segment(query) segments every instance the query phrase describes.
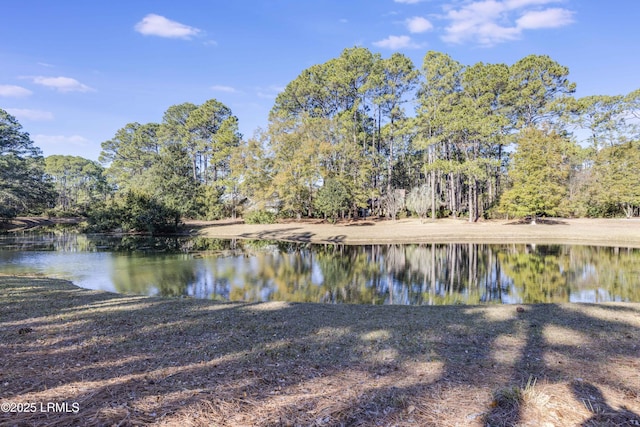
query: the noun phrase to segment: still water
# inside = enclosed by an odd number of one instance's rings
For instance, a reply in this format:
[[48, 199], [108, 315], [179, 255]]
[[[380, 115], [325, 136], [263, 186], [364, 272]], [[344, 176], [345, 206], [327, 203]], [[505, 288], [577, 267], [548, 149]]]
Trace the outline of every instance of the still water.
[[36, 274], [67, 279], [82, 287], [131, 294], [195, 297], [230, 301], [285, 301], [341, 303], [432, 305], [450, 304], [640, 301], [640, 249], [618, 247], [506, 244], [448, 244], [320, 245], [265, 241], [239, 241], [200, 238], [178, 238], [116, 237], [56, 232], [52, 233], [0, 236], [0, 274]]

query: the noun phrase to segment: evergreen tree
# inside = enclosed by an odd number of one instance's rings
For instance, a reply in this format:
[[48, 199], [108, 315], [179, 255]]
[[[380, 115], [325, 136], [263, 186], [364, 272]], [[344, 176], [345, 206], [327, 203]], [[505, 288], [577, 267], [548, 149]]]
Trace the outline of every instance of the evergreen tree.
[[520, 217], [531, 215], [534, 223], [536, 216], [545, 215], [555, 216], [560, 213], [559, 208], [567, 193], [567, 184], [572, 156], [575, 151], [575, 145], [568, 139], [552, 131], [526, 128], [517, 137], [517, 148], [514, 154], [512, 166], [509, 172], [509, 177], [512, 182], [512, 187], [503, 194], [501, 200], [501, 209], [509, 215]]
[[46, 177], [44, 170], [44, 160], [40, 149], [32, 143], [28, 133], [23, 131], [17, 119], [0, 108], [0, 217], [12, 217], [20, 213], [24, 213], [31, 210], [40, 211], [53, 203], [54, 195], [53, 187]]

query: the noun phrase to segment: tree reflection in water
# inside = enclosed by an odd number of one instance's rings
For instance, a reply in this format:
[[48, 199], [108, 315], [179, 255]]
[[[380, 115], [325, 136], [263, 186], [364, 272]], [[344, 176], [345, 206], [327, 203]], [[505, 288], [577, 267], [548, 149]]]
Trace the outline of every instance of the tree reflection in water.
[[[433, 305], [448, 304], [635, 301], [640, 302], [640, 249], [631, 248], [521, 244], [389, 244], [383, 245], [301, 244], [272, 241], [252, 241], [170, 237], [151, 239], [145, 237], [65, 236], [47, 235], [37, 238], [29, 237], [0, 241], [0, 258], [15, 268], [20, 262], [20, 251], [28, 251], [30, 243], [36, 251], [81, 252], [107, 251], [110, 265], [106, 270], [116, 290], [122, 293], [186, 296], [237, 301], [259, 301], [274, 300], [300, 302]], [[59, 264], [63, 257], [56, 256], [50, 262]], [[40, 254], [39, 262], [47, 262]], [[105, 259], [104, 255], [95, 262]]]
[[[270, 242], [238, 242], [233, 249], [219, 248], [196, 257], [184, 255], [154, 261], [148, 265], [133, 257], [124, 257], [116, 263], [121, 276], [116, 282], [120, 291], [144, 293], [144, 282], [156, 288], [161, 295], [186, 295], [226, 300], [385, 304], [437, 305], [446, 304], [513, 303], [531, 303], [581, 301], [640, 300], [640, 294], [637, 273], [640, 269], [640, 253], [637, 249], [550, 245], [426, 244], [402, 245], [397, 244], [356, 246], [326, 244], [317, 245]], [[121, 263], [132, 263], [127, 267]]]

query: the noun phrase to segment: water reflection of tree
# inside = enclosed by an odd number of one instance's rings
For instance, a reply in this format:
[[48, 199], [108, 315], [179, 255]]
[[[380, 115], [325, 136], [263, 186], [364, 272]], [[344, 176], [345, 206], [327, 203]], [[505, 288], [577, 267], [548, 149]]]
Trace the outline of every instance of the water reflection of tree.
[[342, 303], [381, 304], [384, 298], [376, 292], [377, 288], [371, 285], [379, 279], [380, 266], [371, 259], [371, 252], [367, 253], [366, 248], [340, 245], [327, 245], [318, 251], [316, 261], [322, 275], [322, 297], [320, 302]]
[[263, 253], [255, 253], [251, 255], [252, 261], [248, 266], [241, 271], [237, 271], [240, 283], [233, 286], [230, 293], [230, 300], [235, 301], [262, 301], [265, 294], [270, 294], [273, 286], [273, 279], [275, 276], [275, 260], [278, 256], [277, 254], [261, 252]]
[[[299, 271], [305, 278], [295, 276], [295, 268], [292, 263], [287, 263], [291, 267], [272, 272], [275, 276], [279, 275], [280, 284], [274, 298], [288, 298], [295, 301], [305, 297], [306, 301], [329, 302], [412, 304], [479, 303], [490, 292], [501, 286], [500, 280], [495, 281], [498, 259], [491, 247], [470, 244], [444, 245], [389, 245], [356, 246], [330, 245], [315, 248], [315, 262], [322, 275], [322, 281], [316, 282], [308, 277], [311, 266]], [[309, 286], [298, 286], [306, 282]]]
[[113, 255], [112, 281], [119, 292], [163, 295], [250, 301], [275, 300], [339, 303], [436, 305], [441, 304], [503, 302], [543, 302], [582, 301], [599, 302], [612, 300], [639, 301], [638, 273], [640, 269], [640, 249], [601, 247], [549, 245], [422, 244], [404, 245], [396, 244], [357, 246], [334, 244], [318, 245], [271, 241], [254, 241], [175, 237], [85, 235], [70, 233], [31, 233], [2, 242], [11, 250], [0, 253], [4, 264], [11, 264], [10, 251], [29, 250], [71, 252], [106, 250], [127, 253]]
[[548, 245], [528, 245], [523, 249], [513, 245], [511, 250], [503, 252], [500, 256], [505, 275], [511, 279], [516, 290], [525, 303], [548, 302], [563, 302], [570, 301], [573, 294], [583, 301], [586, 295], [592, 295], [592, 302], [600, 302], [614, 299], [626, 301], [637, 301], [640, 296], [640, 288], [638, 284], [638, 271], [640, 271], [640, 250], [628, 248]]
[[500, 253], [500, 258], [505, 275], [512, 279], [514, 286], [524, 303], [541, 303], [564, 302], [569, 300], [570, 290], [568, 277], [571, 276], [568, 256], [559, 245], [542, 246], [538, 245], [526, 245], [524, 252], [514, 245], [511, 250]]
[[119, 293], [132, 294], [150, 294], [154, 288], [159, 296], [180, 296], [187, 295], [187, 288], [196, 281], [196, 271], [186, 255], [165, 256], [145, 255], [134, 256], [130, 255], [115, 255], [113, 259], [113, 267], [111, 275], [112, 282]]
[[592, 292], [594, 298], [592, 302], [599, 302], [613, 298], [624, 301], [640, 301], [640, 288], [638, 279], [640, 270], [640, 249], [633, 248], [573, 246], [570, 252], [570, 267], [572, 274], [572, 292]]
[[11, 237], [2, 240], [2, 248], [14, 251], [31, 251], [36, 250], [45, 251], [68, 252], [90, 252], [96, 250], [92, 240], [83, 234], [62, 231], [39, 232], [26, 231], [14, 233]]
[[[119, 260], [116, 266], [118, 273], [114, 279], [117, 289], [123, 292], [148, 293], [150, 288], [156, 288], [161, 295], [192, 295], [244, 301], [279, 300], [308, 302], [430, 305], [503, 301], [506, 297], [528, 303], [569, 301], [570, 296], [586, 290], [601, 289], [606, 299], [613, 295], [624, 300], [638, 300], [637, 272], [640, 268], [639, 250], [628, 249], [531, 245], [504, 245], [448, 244], [348, 246], [344, 245], [306, 245], [247, 242], [232, 250], [227, 244], [217, 242], [208, 247], [212, 252], [203, 271], [188, 262], [157, 261], [149, 268], [139, 258]], [[208, 246], [202, 242], [197, 245], [201, 248]]]
[[317, 296], [312, 281], [313, 254], [308, 250], [301, 248], [297, 248], [289, 253], [283, 253], [275, 261], [274, 269], [275, 273], [273, 280], [275, 286], [274, 291], [269, 298], [271, 300], [285, 300], [298, 302], [302, 302], [312, 300]]

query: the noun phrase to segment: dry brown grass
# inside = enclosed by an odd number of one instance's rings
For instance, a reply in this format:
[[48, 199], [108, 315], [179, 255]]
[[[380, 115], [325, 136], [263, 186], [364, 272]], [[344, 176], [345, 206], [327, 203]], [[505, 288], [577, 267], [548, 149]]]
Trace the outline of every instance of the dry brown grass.
[[640, 304], [564, 305], [531, 305], [518, 312], [514, 306], [457, 307], [425, 307], [298, 304], [289, 303], [225, 304], [199, 300], [134, 297], [80, 289], [67, 282], [42, 278], [0, 277], [0, 403], [78, 402], [79, 412], [0, 413], [0, 425], [43, 426], [179, 425], [184, 426], [480, 426], [569, 426], [640, 425]]
[[275, 224], [245, 224], [240, 221], [187, 221], [187, 227], [191, 227], [200, 234], [208, 237], [219, 238], [268, 239], [304, 242], [362, 244], [379, 243], [505, 243], [533, 243], [615, 245], [640, 247], [640, 218], [627, 219], [547, 219], [538, 221], [537, 226], [519, 221], [494, 220], [471, 223], [463, 219], [445, 219], [421, 221], [417, 219], [387, 220], [363, 220], [352, 222], [344, 222], [334, 225], [317, 221], [287, 222]]

